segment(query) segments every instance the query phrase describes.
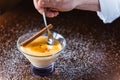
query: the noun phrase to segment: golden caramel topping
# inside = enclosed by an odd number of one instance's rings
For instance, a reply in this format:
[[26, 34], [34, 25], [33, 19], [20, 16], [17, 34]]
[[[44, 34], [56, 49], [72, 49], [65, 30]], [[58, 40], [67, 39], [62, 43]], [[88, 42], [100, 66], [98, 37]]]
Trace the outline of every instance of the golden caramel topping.
[[59, 41], [55, 40], [54, 45], [49, 45], [46, 43], [48, 38], [47, 36], [41, 36], [39, 37], [30, 43], [26, 46], [22, 47], [24, 46], [21, 46], [22, 51], [27, 54], [29, 54], [35, 56], [45, 56], [54, 54], [60, 51], [62, 48], [61, 43], [60, 45]]

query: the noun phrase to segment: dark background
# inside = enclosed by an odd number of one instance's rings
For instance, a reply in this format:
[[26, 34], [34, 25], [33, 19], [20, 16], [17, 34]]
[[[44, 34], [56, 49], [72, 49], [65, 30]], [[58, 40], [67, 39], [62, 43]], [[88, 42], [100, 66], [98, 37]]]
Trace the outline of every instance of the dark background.
[[120, 20], [119, 18], [112, 23], [110, 24], [104, 24], [99, 18], [95, 12], [94, 12], [75, 10], [68, 12], [61, 13], [60, 15], [55, 18], [50, 19], [48, 18], [47, 17], [48, 23], [51, 23], [55, 26], [52, 30], [57, 32], [61, 34], [65, 37], [67, 41], [67, 45], [65, 50], [61, 53], [59, 57], [56, 61], [55, 72], [51, 75], [47, 77], [42, 77], [34, 76], [31, 71], [29, 62], [18, 50], [16, 46], [16, 42], [19, 37], [24, 34], [33, 31], [37, 31], [43, 28], [44, 26], [43, 20], [42, 17], [33, 6], [32, 0], [27, 0], [20, 3], [13, 7], [10, 7], [6, 9], [1, 8], [0, 21], [0, 79], [3, 80], [120, 80]]

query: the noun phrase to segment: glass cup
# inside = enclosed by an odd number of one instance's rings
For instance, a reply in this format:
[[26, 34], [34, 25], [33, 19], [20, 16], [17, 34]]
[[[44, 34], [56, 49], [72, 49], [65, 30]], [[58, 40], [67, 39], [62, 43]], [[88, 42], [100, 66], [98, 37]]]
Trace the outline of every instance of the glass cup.
[[[54, 38], [59, 41], [62, 46], [62, 48], [59, 52], [55, 53], [51, 54], [53, 55], [41, 56], [35, 56], [27, 54], [22, 51], [20, 47], [20, 43], [27, 39], [36, 32], [30, 32], [32, 33], [28, 33], [20, 37], [19, 38], [17, 42], [17, 47], [20, 52], [24, 54], [23, 55], [31, 62], [31, 69], [34, 74], [40, 76], [47, 76], [53, 73], [55, 69], [54, 66], [55, 61], [61, 52], [62, 51], [63, 51], [66, 45], [66, 41], [64, 37], [61, 35], [55, 32], [52, 32]], [[47, 36], [46, 32], [44, 35], [43, 33], [43, 36]]]

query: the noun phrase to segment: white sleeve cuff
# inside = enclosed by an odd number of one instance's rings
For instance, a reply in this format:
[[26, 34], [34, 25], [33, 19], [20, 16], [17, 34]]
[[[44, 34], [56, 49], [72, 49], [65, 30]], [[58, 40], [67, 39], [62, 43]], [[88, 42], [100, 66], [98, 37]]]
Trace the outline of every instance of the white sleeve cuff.
[[99, 19], [102, 19], [104, 23], [110, 23], [116, 19], [120, 16], [120, 0], [99, 0], [100, 6], [101, 11], [97, 11], [97, 15], [101, 18]]

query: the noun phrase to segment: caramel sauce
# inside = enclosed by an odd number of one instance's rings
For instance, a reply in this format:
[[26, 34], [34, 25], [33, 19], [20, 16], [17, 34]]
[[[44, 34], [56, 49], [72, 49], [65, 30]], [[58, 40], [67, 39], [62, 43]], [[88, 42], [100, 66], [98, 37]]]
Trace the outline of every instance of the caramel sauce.
[[55, 40], [54, 45], [49, 45], [46, 43], [48, 38], [47, 36], [41, 36], [39, 37], [30, 43], [26, 46], [22, 47], [24, 46], [21, 46], [22, 51], [27, 54], [29, 54], [35, 56], [46, 56], [54, 54], [58, 52], [62, 49], [62, 46], [59, 41]]

